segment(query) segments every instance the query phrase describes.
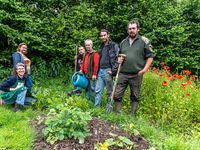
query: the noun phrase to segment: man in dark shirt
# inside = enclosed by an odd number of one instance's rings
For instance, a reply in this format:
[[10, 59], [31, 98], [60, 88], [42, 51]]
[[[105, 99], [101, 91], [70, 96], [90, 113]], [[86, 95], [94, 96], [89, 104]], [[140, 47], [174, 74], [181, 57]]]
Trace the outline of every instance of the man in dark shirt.
[[83, 61], [83, 57], [85, 53], [85, 50], [83, 46], [79, 46], [81, 47], [78, 47], [78, 53], [75, 57], [75, 58], [76, 72], [80, 71], [81, 65]]
[[109, 102], [112, 93], [113, 87], [113, 80], [112, 76], [113, 76], [117, 67], [117, 58], [119, 51], [118, 45], [112, 41], [111, 42], [110, 36], [108, 30], [104, 29], [102, 29], [100, 33], [100, 38], [102, 43], [100, 47], [99, 54], [99, 68], [97, 82], [95, 92], [95, 103], [94, 105], [95, 107], [100, 106], [102, 94], [105, 86], [106, 86], [107, 92], [107, 96]]
[[119, 77], [115, 93], [114, 94], [114, 98], [116, 106], [116, 111], [120, 113], [121, 109], [122, 98], [126, 89], [129, 84], [130, 88], [130, 93], [131, 91], [130, 97], [132, 104], [132, 114], [135, 115], [137, 106], [139, 101], [139, 95], [142, 82], [142, 78], [145, 72], [148, 70], [152, 63], [154, 56], [155, 56], [152, 50], [152, 47], [149, 40], [146, 38], [138, 34], [139, 30], [139, 23], [137, 20], [133, 20], [128, 23], [127, 29], [128, 31], [128, 37], [121, 42], [120, 45], [120, 53], [126, 55], [126, 58], [120, 57], [119, 62], [119, 64], [123, 62], [122, 67], [120, 71]]
[[[78, 52], [75, 56], [74, 58], [75, 62], [74, 60], [75, 66], [75, 71], [78, 72], [79, 72], [83, 61], [83, 59], [85, 52], [85, 48], [82, 46], [81, 46], [77, 48]], [[81, 94], [81, 88], [79, 87], [74, 87], [76, 88], [72, 91], [68, 92], [68, 96], [72, 96], [72, 94], [76, 94], [77, 96]]]

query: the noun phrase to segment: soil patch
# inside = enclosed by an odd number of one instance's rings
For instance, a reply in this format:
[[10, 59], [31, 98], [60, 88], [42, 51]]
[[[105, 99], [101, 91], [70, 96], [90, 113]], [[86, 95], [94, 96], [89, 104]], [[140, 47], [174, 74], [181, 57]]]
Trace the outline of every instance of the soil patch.
[[[149, 148], [149, 143], [144, 139], [140, 136], [134, 136], [134, 135], [127, 132], [113, 124], [97, 118], [93, 118], [89, 123], [88, 126], [90, 130], [91, 135], [86, 138], [84, 144], [79, 144], [78, 141], [79, 140], [69, 139], [55, 142], [53, 145], [48, 144], [45, 139], [42, 133], [42, 129], [45, 128], [43, 121], [37, 122], [39, 121], [33, 121], [33, 125], [37, 130], [38, 131], [37, 138], [34, 143], [33, 145], [33, 149], [36, 150], [94, 150], [94, 148], [95, 144], [100, 143], [104, 143], [106, 139], [111, 138], [113, 137], [109, 133], [115, 134], [119, 136], [123, 136], [129, 138], [133, 143], [134, 141], [134, 150], [144, 150]], [[124, 148], [117, 147], [111, 146], [113, 147], [109, 147], [109, 150], [126, 150], [125, 146]]]

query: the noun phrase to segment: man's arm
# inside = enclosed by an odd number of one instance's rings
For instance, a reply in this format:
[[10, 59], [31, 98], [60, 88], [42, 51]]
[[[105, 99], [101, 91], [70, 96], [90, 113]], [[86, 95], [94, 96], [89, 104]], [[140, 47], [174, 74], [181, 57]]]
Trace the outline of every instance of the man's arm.
[[138, 76], [139, 74], [140, 76], [144, 74], [150, 67], [153, 61], [153, 58], [147, 58], [146, 63], [143, 69], [138, 72]]
[[96, 51], [93, 58], [94, 66], [94, 68], [92, 78], [92, 80], [95, 80], [97, 75], [98, 68], [99, 64], [99, 55]]

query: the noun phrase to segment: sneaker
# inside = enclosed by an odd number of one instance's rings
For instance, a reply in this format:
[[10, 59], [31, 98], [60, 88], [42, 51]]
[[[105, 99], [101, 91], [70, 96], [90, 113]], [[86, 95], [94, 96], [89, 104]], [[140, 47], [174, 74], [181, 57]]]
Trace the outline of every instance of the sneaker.
[[82, 94], [79, 92], [74, 94], [77, 96], [80, 96]]
[[69, 92], [67, 93], [70, 98], [72, 96], [72, 92]]
[[20, 105], [16, 103], [15, 102], [14, 111], [15, 112], [21, 112]]
[[14, 108], [14, 112], [21, 112], [21, 109], [19, 108]]

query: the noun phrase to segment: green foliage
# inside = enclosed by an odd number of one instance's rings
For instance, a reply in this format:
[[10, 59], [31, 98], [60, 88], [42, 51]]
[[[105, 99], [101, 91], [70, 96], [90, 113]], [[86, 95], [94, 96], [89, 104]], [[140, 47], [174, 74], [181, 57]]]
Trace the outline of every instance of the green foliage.
[[[150, 72], [146, 74], [145, 79], [143, 83], [141, 97], [142, 95], [140, 106], [140, 114], [148, 116], [148, 117], [152, 122], [157, 123], [166, 128], [174, 131], [172, 132], [184, 132], [188, 133], [192, 129], [198, 130], [199, 128], [198, 123], [195, 122], [195, 120], [199, 120], [198, 109], [200, 106], [199, 92], [199, 87], [192, 81], [190, 81], [188, 76], [183, 76], [182, 80], [177, 77], [179, 75], [170, 75], [162, 71], [157, 74], [150, 73]], [[164, 81], [167, 85], [163, 85]]]
[[9, 68], [4, 68], [1, 64], [0, 66], [1, 73], [0, 76], [0, 81], [6, 80], [8, 77], [8, 75], [11, 75], [11, 69]]
[[[164, 89], [162, 87], [162, 78], [158, 77], [154, 74], [149, 73], [145, 75], [143, 83], [144, 86], [141, 92], [142, 92], [141, 102], [138, 107], [138, 114], [136, 119], [126, 113], [130, 113], [130, 108], [129, 91], [127, 91], [124, 98], [123, 109], [125, 111], [120, 114], [113, 113], [109, 114], [105, 113], [106, 102], [102, 107], [98, 108], [93, 108], [93, 102], [87, 101], [83, 96], [75, 96], [68, 98], [66, 93], [66, 89], [73, 88], [68, 86], [66, 87], [62, 83], [62, 79], [51, 79], [35, 86], [39, 86], [39, 91], [37, 96], [38, 100], [38, 105], [39, 103], [44, 107], [38, 107], [38, 109], [46, 107], [47, 110], [54, 108], [58, 114], [60, 110], [65, 108], [68, 109], [79, 108], [85, 112], [90, 112], [92, 116], [98, 117], [100, 118], [116, 124], [129, 132], [133, 133], [135, 135], [143, 135], [151, 143], [152, 149], [166, 149], [166, 150], [175, 148], [179, 149], [184, 148], [190, 150], [194, 149], [198, 149], [199, 145], [199, 131], [198, 122], [193, 122], [190, 129], [188, 128], [187, 119], [185, 124], [184, 121], [180, 122], [179, 115], [176, 119], [176, 117], [179, 113], [181, 118], [183, 112], [185, 115], [185, 111], [182, 112], [183, 108], [179, 107], [177, 103], [186, 99], [182, 97], [178, 97], [181, 99], [174, 99], [172, 95], [175, 105], [171, 105], [169, 110], [176, 110], [172, 120], [168, 120], [165, 124], [163, 119], [165, 115], [158, 115], [156, 111], [160, 111], [162, 107], [166, 108], [165, 104], [170, 100], [171, 95], [163, 99], [160, 95], [163, 95], [163, 91], [158, 88]], [[192, 110], [193, 107], [195, 114], [198, 118], [198, 110], [199, 106], [194, 103], [188, 110], [189, 114]], [[170, 122], [173, 121], [171, 125], [168, 122]], [[156, 97], [151, 95], [158, 95]], [[105, 100], [106, 96], [102, 99]], [[171, 115], [167, 110], [166, 112]], [[178, 127], [176, 123], [176, 122], [178, 122]], [[173, 117], [169, 116], [170, 119]], [[198, 97], [195, 98], [198, 100]], [[180, 108], [180, 111], [177, 110]], [[198, 93], [198, 91], [195, 92]], [[174, 108], [177, 107], [177, 109]]]
[[17, 113], [13, 112], [11, 108], [6, 106], [1, 106], [0, 109], [1, 114], [0, 117], [0, 141], [1, 139], [0, 145], [0, 149], [30, 149], [32, 144], [32, 140], [33, 140], [35, 135], [35, 131], [34, 129], [30, 127], [30, 119], [32, 119], [35, 115], [35, 114], [32, 110], [28, 110], [24, 112], [20, 113]]
[[[169, 1], [171, 0], [149, 0], [127, 1], [117, 0], [87, 1], [56, 0], [46, 1], [42, 0], [34, 1], [29, 1], [25, 0], [21, 1], [13, 0], [0, 0], [0, 39], [1, 55], [6, 56], [4, 52], [9, 50], [10, 54], [15, 50], [17, 45], [22, 42], [26, 42], [29, 46], [29, 55], [33, 60], [33, 65], [35, 64], [34, 60], [38, 58], [46, 62], [45, 71], [52, 77], [59, 75], [62, 67], [68, 66], [72, 66], [75, 53], [75, 48], [80, 45], [84, 45], [84, 40], [91, 38], [94, 42], [94, 49], [98, 50], [99, 46], [99, 40], [98, 38], [100, 29], [107, 28], [111, 33], [111, 38], [118, 43], [127, 36], [126, 27], [128, 21], [133, 18], [138, 18], [141, 24], [140, 32], [152, 41], [153, 49], [157, 52], [154, 65], [157, 67], [160, 61], [165, 61], [170, 65], [172, 71], [176, 71], [180, 69], [189, 69], [195, 74], [199, 75], [200, 45], [199, 37], [200, 31], [199, 16], [200, 4], [199, 0]], [[10, 58], [5, 57], [8, 63]], [[37, 72], [42, 76], [42, 72]], [[2, 65], [7, 66], [7, 64]]]
[[131, 150], [133, 148], [134, 144], [131, 140], [126, 137], [122, 136], [118, 136], [112, 133], [109, 134], [113, 137], [112, 138], [106, 139], [105, 143], [107, 143], [109, 147], [110, 146], [114, 146], [112, 145], [119, 147], [126, 147], [127, 150]]
[[80, 144], [83, 144], [84, 142], [85, 137], [89, 135], [89, 131], [87, 127], [88, 121], [92, 119], [89, 113], [88, 112], [84, 112], [80, 109], [78, 108], [74, 108], [70, 109], [66, 107], [62, 107], [64, 108], [60, 108], [57, 113], [56, 111], [57, 110], [51, 109], [47, 117], [47, 119], [45, 123], [47, 126], [43, 131], [44, 134], [47, 138], [47, 142], [51, 143], [52, 145], [55, 141], [60, 140], [62, 140], [67, 138], [71, 138], [78, 139]]

